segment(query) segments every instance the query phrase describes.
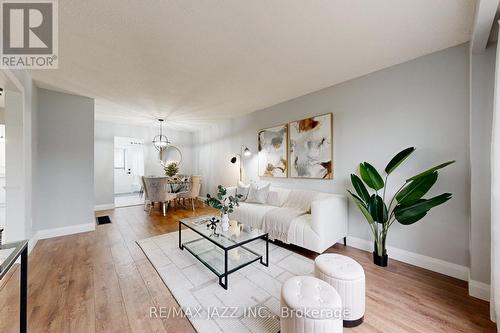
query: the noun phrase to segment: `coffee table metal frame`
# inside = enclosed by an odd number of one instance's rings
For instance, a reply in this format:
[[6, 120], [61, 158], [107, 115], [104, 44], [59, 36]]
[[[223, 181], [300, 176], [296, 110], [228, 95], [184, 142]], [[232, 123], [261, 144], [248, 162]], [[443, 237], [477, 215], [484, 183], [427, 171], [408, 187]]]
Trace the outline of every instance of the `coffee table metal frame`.
[[[251, 238], [241, 242], [235, 242], [235, 244], [228, 247], [223, 246], [206, 235], [180, 220], [179, 221], [179, 231], [178, 235], [179, 241], [179, 248], [182, 250], [186, 249], [197, 259], [215, 274], [219, 279], [219, 283], [224, 289], [228, 290], [228, 275], [242, 268], [259, 260], [261, 264], [267, 267], [269, 266], [269, 237], [267, 233], [258, 236], [254, 238]], [[182, 243], [182, 234], [181, 236], [182, 225], [188, 228], [212, 243], [224, 251], [224, 273], [220, 274], [209, 264], [203, 260], [188, 247], [183, 246], [201, 240], [197, 239]], [[228, 251], [240, 247], [256, 256], [256, 258], [236, 267], [232, 269], [228, 269]], [[265, 263], [262, 255], [244, 246], [246, 244], [259, 239], [264, 239], [266, 243], [266, 252], [265, 256], [266, 258]], [[219, 235], [219, 237], [224, 237], [224, 235]]]

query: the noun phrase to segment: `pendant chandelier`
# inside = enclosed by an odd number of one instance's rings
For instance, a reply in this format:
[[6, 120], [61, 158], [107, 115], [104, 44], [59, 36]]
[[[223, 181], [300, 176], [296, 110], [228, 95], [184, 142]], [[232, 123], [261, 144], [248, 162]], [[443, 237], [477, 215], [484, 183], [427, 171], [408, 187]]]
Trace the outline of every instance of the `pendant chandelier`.
[[170, 143], [166, 135], [163, 134], [162, 130], [162, 126], [164, 119], [158, 119], [160, 126], [159, 135], [157, 135], [153, 138], [152, 142], [155, 148], [160, 152], [164, 150]]

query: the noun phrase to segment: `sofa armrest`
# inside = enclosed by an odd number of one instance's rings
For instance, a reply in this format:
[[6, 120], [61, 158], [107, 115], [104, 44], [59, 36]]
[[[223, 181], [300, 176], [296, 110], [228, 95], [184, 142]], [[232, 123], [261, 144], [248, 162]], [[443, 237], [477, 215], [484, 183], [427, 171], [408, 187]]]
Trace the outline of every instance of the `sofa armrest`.
[[311, 203], [311, 216], [312, 214], [311, 229], [324, 239], [332, 244], [342, 238], [347, 236], [348, 229], [348, 202], [346, 197], [342, 195], [333, 195], [326, 198], [315, 200]]

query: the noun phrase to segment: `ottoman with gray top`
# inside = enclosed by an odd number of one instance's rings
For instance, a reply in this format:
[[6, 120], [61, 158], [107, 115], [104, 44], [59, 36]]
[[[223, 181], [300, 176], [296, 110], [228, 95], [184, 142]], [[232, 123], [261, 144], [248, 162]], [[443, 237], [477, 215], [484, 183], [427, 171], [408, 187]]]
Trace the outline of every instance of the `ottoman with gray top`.
[[343, 327], [354, 327], [360, 325], [363, 321], [365, 309], [365, 275], [362, 266], [357, 262], [349, 257], [337, 254], [322, 254], [315, 259], [315, 276], [333, 286], [339, 294], [342, 300], [343, 312]]

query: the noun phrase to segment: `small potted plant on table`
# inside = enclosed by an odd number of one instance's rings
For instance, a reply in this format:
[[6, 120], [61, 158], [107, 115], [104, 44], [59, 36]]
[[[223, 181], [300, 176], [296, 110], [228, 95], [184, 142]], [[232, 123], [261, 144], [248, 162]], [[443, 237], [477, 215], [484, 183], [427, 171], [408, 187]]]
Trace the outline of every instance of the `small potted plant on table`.
[[172, 177], [174, 176], [178, 173], [179, 169], [178, 164], [175, 162], [171, 162], [166, 166], [164, 167], [165, 175], [170, 176], [168, 177]]
[[222, 231], [228, 231], [229, 227], [229, 219], [228, 214], [234, 212], [234, 207], [239, 206], [239, 199], [243, 196], [237, 194], [234, 196], [227, 196], [227, 189], [220, 185], [219, 184], [217, 196], [213, 197], [208, 193], [205, 202], [208, 206], [218, 209], [221, 213], [221, 225]]

